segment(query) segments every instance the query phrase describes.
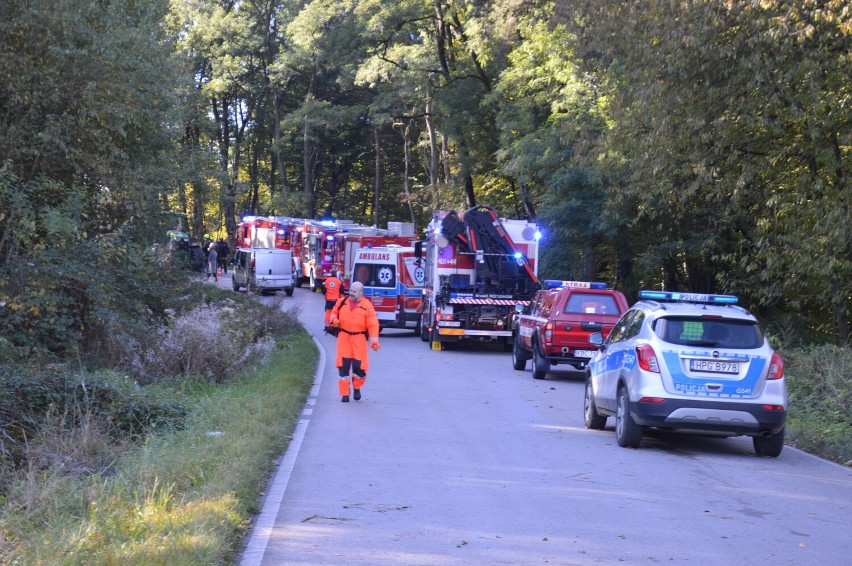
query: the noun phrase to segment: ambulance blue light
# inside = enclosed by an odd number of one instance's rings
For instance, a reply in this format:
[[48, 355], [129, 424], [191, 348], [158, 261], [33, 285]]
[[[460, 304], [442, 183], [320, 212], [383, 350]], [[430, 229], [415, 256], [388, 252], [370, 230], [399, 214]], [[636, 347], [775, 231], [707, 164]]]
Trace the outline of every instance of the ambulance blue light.
[[547, 288], [557, 288], [561, 287], [574, 288], [597, 289], [607, 289], [609, 288], [607, 284], [603, 282], [587, 282], [563, 280], [545, 280], [543, 285]]
[[327, 235], [326, 238], [327, 241], [332, 241], [334, 240], [334, 236], [332, 235]]
[[541, 231], [537, 230], [536, 230], [534, 234], [534, 238], [535, 240], [539, 240], [542, 238], [542, 234]]
[[662, 301], [691, 302], [695, 303], [718, 304], [736, 304], [739, 300], [737, 296], [727, 295], [692, 293], [671, 292], [647, 290], [643, 290], [638, 293], [640, 299], [648, 299]]

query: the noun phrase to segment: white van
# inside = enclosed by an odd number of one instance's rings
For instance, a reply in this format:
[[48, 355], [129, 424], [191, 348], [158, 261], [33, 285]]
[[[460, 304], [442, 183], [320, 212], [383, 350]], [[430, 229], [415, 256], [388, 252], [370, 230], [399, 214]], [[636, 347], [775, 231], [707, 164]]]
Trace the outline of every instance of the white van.
[[238, 248], [235, 253], [233, 263], [233, 288], [236, 292], [242, 287], [251, 292], [260, 294], [282, 290], [289, 296], [293, 294], [295, 287], [293, 272], [292, 251], [273, 248]]

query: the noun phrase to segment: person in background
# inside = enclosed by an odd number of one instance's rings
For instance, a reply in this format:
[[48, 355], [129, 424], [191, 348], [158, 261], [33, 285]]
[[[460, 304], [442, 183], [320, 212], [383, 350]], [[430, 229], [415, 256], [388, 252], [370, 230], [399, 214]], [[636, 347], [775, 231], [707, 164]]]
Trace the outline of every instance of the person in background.
[[350, 373], [356, 401], [361, 399], [361, 390], [367, 378], [368, 362], [367, 341], [369, 337], [370, 347], [375, 351], [379, 351], [379, 322], [372, 302], [363, 298], [363, 283], [353, 282], [347, 296], [337, 301], [330, 316], [330, 325], [341, 328], [337, 340], [336, 365], [339, 370], [338, 387], [342, 402], [349, 402], [350, 388]]
[[208, 265], [207, 278], [206, 276], [205, 280], [209, 279], [210, 275], [214, 276], [214, 281], [218, 281], [217, 268], [218, 270], [218, 255], [216, 250], [216, 246], [215, 242], [211, 242], [208, 247], [208, 259], [207, 257]]
[[338, 277], [338, 273], [336, 269], [331, 270], [331, 276], [323, 282], [325, 302], [325, 324], [328, 325], [329, 323], [331, 312], [337, 301], [341, 296], [343, 283]]
[[216, 243], [216, 248], [218, 260], [219, 267], [221, 267], [223, 274], [227, 274], [227, 266], [228, 256], [230, 252], [229, 247], [227, 243], [224, 239], [219, 239]]

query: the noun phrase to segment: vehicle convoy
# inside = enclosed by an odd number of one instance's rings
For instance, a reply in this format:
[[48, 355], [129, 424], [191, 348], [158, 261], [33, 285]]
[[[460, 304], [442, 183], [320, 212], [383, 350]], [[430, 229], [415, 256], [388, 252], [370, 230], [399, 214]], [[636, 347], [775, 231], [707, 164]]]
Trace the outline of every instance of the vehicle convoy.
[[425, 274], [420, 327], [421, 340], [429, 342], [433, 349], [440, 349], [442, 344], [453, 344], [463, 341], [486, 341], [502, 343], [507, 350], [512, 344], [514, 312], [516, 305], [526, 306], [540, 286], [537, 275], [538, 241], [539, 233], [536, 223], [519, 220], [500, 219], [490, 207], [478, 206], [470, 209], [461, 216], [455, 211], [436, 213], [428, 228], [424, 245], [426, 249], [423, 265]]
[[524, 370], [528, 360], [532, 359], [532, 374], [535, 379], [544, 379], [551, 366], [562, 364], [570, 365], [579, 370], [585, 370], [589, 360], [597, 351], [597, 346], [589, 345], [589, 336], [594, 332], [601, 332], [607, 336], [619, 318], [629, 307], [626, 297], [619, 291], [610, 288], [606, 283], [551, 280], [546, 280], [544, 289], [538, 291], [526, 308], [517, 311], [513, 331], [512, 363], [515, 370]]
[[416, 261], [414, 248], [395, 245], [359, 248], [354, 253], [351, 280], [361, 282], [364, 286], [364, 297], [371, 300], [379, 320], [380, 328], [409, 328], [419, 333], [418, 326], [424, 279], [424, 270]]
[[584, 420], [587, 429], [604, 429], [608, 416], [614, 416], [617, 443], [623, 447], [639, 447], [645, 427], [692, 433], [714, 434], [724, 436], [747, 435], [752, 437], [757, 455], [777, 457], [783, 449], [787, 408], [787, 395], [782, 358], [771, 348], [754, 315], [735, 304], [738, 300], [736, 296], [649, 291], [640, 291], [640, 300], [623, 315], [605, 341], [602, 332], [592, 333], [590, 342], [601, 347], [591, 361], [585, 387]]
[[244, 288], [249, 292], [262, 294], [284, 290], [287, 296], [292, 296], [295, 288], [293, 270], [292, 251], [274, 248], [239, 248], [235, 251], [232, 268], [233, 273], [232, 278], [234, 291]]

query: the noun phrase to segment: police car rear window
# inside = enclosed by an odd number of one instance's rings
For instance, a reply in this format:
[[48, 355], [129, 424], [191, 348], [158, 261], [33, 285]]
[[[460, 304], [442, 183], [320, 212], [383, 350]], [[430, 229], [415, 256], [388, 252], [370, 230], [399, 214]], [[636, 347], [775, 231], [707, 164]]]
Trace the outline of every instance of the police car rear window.
[[572, 293], [565, 306], [563, 312], [569, 314], [592, 314], [617, 316], [621, 314], [616, 301], [613, 296], [602, 294], [580, 293]]
[[679, 345], [749, 349], [759, 348], [763, 344], [764, 338], [762, 331], [755, 322], [720, 318], [678, 317], [667, 317], [657, 320], [654, 331], [660, 338], [669, 343]]

